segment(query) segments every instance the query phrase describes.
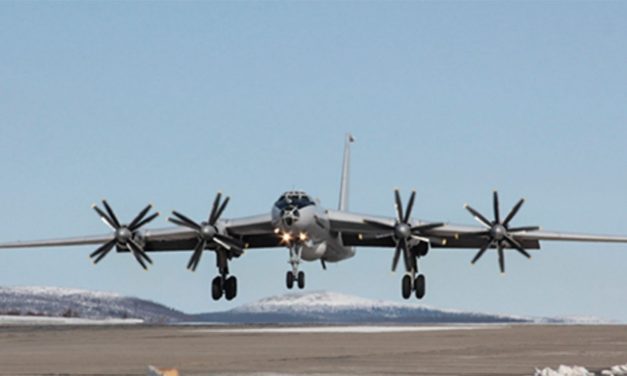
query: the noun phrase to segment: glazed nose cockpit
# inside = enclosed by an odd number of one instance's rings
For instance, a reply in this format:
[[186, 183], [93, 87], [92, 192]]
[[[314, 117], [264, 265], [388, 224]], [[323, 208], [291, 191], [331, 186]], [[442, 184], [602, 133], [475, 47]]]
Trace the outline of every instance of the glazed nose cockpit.
[[273, 212], [275, 215], [275, 223], [285, 228], [289, 228], [296, 224], [301, 217], [301, 209], [314, 204], [313, 200], [304, 192], [294, 191], [292, 192], [287, 192], [280, 196], [274, 205]]

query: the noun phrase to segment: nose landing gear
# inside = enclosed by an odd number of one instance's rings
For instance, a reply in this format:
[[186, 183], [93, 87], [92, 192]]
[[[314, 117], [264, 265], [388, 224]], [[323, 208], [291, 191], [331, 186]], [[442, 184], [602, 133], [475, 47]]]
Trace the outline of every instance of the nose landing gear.
[[290, 257], [288, 263], [290, 263], [292, 267], [292, 270], [286, 273], [286, 285], [288, 289], [292, 289], [294, 287], [294, 283], [296, 283], [299, 289], [303, 289], [305, 286], [305, 273], [298, 270], [300, 265], [302, 250], [302, 246], [296, 244], [289, 247]]

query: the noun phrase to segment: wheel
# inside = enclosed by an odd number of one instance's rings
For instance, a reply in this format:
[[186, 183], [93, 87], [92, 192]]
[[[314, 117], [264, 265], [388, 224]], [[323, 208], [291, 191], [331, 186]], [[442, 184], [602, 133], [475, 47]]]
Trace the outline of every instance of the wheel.
[[232, 276], [228, 278], [227, 278], [224, 284], [225, 292], [225, 298], [230, 301], [231, 300], [237, 295], [237, 281], [236, 277]]
[[417, 299], [421, 299], [424, 297], [426, 290], [426, 279], [424, 275], [421, 274], [416, 277], [414, 287], [415, 285], [415, 294]]
[[411, 295], [412, 289], [412, 280], [411, 276], [407, 275], [405, 275], [402, 279], [402, 295], [404, 299], [408, 299]]
[[214, 300], [218, 300], [222, 297], [223, 291], [223, 282], [222, 278], [220, 276], [213, 278], [212, 285], [212, 289], [211, 287], [212, 293], [212, 297]]
[[299, 289], [303, 289], [305, 286], [305, 274], [303, 271], [299, 271], [297, 279]]
[[294, 276], [292, 272], [290, 271], [288, 271], [286, 275], [286, 285], [288, 289], [292, 289], [294, 284]]

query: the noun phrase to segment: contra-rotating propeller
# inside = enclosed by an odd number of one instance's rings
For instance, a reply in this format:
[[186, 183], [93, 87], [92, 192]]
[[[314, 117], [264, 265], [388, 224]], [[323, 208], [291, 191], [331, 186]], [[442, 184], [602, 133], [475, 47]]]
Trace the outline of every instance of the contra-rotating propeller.
[[494, 190], [493, 197], [494, 221], [490, 221], [466, 203], [464, 206], [474, 217], [480, 223], [487, 228], [487, 230], [478, 232], [462, 234], [464, 237], [469, 236], [488, 236], [487, 241], [480, 249], [471, 262], [473, 265], [482, 256], [489, 247], [495, 245], [498, 250], [499, 264], [501, 273], [505, 273], [504, 256], [504, 249], [508, 244], [520, 253], [528, 258], [532, 257], [513, 236], [515, 233], [540, 230], [538, 226], [514, 227], [509, 228], [509, 223], [517, 213], [523, 204], [525, 200], [521, 198], [518, 202], [511, 210], [502, 222], [500, 215], [498, 193]]
[[221, 193], [217, 193], [212, 208], [207, 221], [204, 221], [199, 224], [177, 211], [171, 212], [176, 218], [168, 218], [169, 221], [175, 224], [189, 228], [195, 231], [198, 237], [198, 242], [195, 247], [192, 255], [187, 266], [188, 270], [195, 271], [199, 263], [203, 251], [206, 247], [208, 243], [213, 242], [227, 250], [232, 252], [237, 256], [241, 255], [243, 251], [243, 246], [238, 240], [227, 235], [220, 234], [216, 224], [226, 207], [230, 198], [226, 197], [221, 203]]
[[152, 207], [149, 203], [128, 225], [120, 223], [107, 201], [103, 199], [102, 203], [106, 211], [106, 213], [95, 204], [91, 207], [96, 211], [106, 225], [107, 224], [114, 232], [114, 238], [101, 246], [89, 255], [93, 260], [95, 265], [110, 252], [116, 244], [120, 246], [128, 248], [140, 265], [145, 269], [147, 269], [146, 261], [152, 265], [152, 261], [145, 251], [142, 244], [138, 243], [135, 239], [135, 235], [140, 228], [155, 219], [159, 214], [158, 212], [154, 213], [147, 217], [146, 216]]
[[443, 223], [431, 223], [412, 227], [409, 222], [414, 203], [416, 192], [412, 191], [408, 204], [404, 212], [399, 190], [395, 189], [395, 203], [397, 218], [394, 225], [391, 225], [377, 221], [368, 219], [364, 219], [364, 223], [368, 224], [372, 226], [386, 231], [385, 233], [377, 234], [375, 238], [381, 238], [392, 237], [396, 245], [395, 253], [393, 258], [392, 271], [395, 271], [402, 251], [405, 258], [405, 264], [408, 269], [411, 264], [409, 241], [412, 239], [426, 242], [430, 242], [428, 238], [421, 236], [422, 232], [439, 227], [443, 226]]

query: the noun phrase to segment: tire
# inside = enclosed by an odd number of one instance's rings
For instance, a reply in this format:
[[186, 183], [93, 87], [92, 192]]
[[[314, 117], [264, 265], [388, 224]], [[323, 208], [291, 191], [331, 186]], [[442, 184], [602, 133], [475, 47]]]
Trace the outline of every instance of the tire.
[[303, 289], [305, 286], [305, 274], [303, 271], [299, 271], [297, 280], [298, 286], [299, 289]]
[[404, 299], [408, 299], [411, 295], [412, 289], [412, 280], [411, 276], [407, 275], [404, 275], [402, 279], [402, 296]]
[[294, 284], [294, 276], [292, 272], [290, 271], [288, 271], [286, 275], [286, 285], [288, 289], [292, 289]]
[[211, 292], [212, 290], [212, 296], [213, 300], [218, 300], [222, 297], [223, 293], [223, 283], [222, 279], [219, 275], [218, 277], [213, 278]]
[[424, 297], [426, 290], [426, 279], [424, 275], [420, 274], [416, 278], [414, 286], [415, 286], [415, 294], [417, 299], [421, 299]]
[[236, 277], [232, 276], [228, 278], [227, 278], [224, 284], [225, 290], [225, 298], [230, 301], [231, 300], [236, 297], [237, 293], [237, 281]]

